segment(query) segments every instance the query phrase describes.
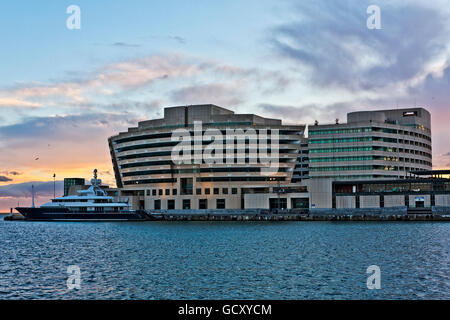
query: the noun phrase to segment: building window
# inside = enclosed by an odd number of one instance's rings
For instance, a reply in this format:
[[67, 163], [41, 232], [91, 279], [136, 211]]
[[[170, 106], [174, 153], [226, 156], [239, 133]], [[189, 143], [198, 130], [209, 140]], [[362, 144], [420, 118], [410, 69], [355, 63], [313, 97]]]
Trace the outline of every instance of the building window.
[[177, 195], [177, 189], [173, 189], [172, 191], [172, 195]]
[[196, 194], [199, 195], [201, 195], [201, 188], [197, 188], [196, 190]]
[[219, 188], [214, 188], [213, 191], [215, 195], [218, 195], [219, 193]]
[[163, 190], [161, 189], [159, 189], [158, 192], [159, 195], [163, 195]]
[[190, 199], [183, 199], [183, 209], [186, 210], [190, 210], [191, 208], [191, 203]]
[[216, 199], [216, 208], [219, 209], [225, 209], [225, 199]]
[[269, 199], [269, 204], [270, 210], [277, 209], [286, 209], [287, 207], [287, 199], [285, 198], [279, 198], [281, 199], [276, 198], [273, 198]]
[[418, 115], [418, 112], [416, 111], [411, 111], [409, 112], [403, 112], [403, 117], [416, 116]]
[[165, 189], [165, 195], [170, 195], [170, 189]]
[[199, 199], [199, 209], [208, 209], [207, 200], [208, 199]]
[[309, 208], [309, 199], [307, 198], [292, 198], [291, 201], [291, 207], [294, 209], [305, 209]]
[[156, 189], [153, 189], [152, 191], [152, 195], [155, 196], [156, 196]]
[[146, 190], [146, 195], [149, 196], [150, 196], [150, 190]]
[[237, 194], [237, 188], [232, 188], [232, 194]]
[[192, 195], [193, 193], [193, 178], [181, 178], [181, 195]]
[[167, 209], [170, 210], [174, 210], [175, 208], [175, 200], [171, 199], [169, 199], [167, 203]]
[[156, 210], [160, 210], [161, 208], [161, 200], [157, 199], [159, 200], [154, 200], [154, 209]]
[[222, 191], [223, 194], [228, 194], [228, 188], [223, 188]]
[[209, 188], [205, 188], [205, 194], [208, 195], [210, 194], [210, 189]]

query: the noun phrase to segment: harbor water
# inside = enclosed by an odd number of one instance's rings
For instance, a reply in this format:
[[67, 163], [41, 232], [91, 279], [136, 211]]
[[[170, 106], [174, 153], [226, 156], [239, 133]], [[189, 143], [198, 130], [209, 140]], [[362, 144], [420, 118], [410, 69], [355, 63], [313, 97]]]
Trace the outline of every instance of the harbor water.
[[[174, 222], [108, 223], [0, 221], [0, 299], [450, 299], [450, 224], [446, 222], [209, 222]], [[367, 268], [374, 265], [380, 268], [380, 289], [367, 289]], [[67, 272], [70, 265], [80, 269], [79, 288], [68, 285], [73, 274]]]

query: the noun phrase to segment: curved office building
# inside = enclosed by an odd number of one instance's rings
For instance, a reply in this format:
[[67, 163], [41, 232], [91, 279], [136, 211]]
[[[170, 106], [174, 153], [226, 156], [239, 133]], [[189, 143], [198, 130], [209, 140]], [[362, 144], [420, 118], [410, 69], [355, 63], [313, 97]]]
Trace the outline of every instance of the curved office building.
[[301, 141], [304, 137], [304, 125], [293, 126], [283, 125], [280, 120], [264, 118], [253, 114], [236, 114], [232, 111], [213, 105], [194, 105], [164, 108], [164, 118], [140, 122], [137, 126], [108, 139], [117, 186], [123, 196], [133, 195], [134, 207], [149, 209], [240, 209], [245, 207], [244, 203], [245, 193], [255, 193], [274, 192], [274, 188], [292, 188], [292, 178], [297, 182], [301, 181], [301, 152]]
[[409, 171], [426, 170], [432, 170], [432, 162], [431, 117], [429, 112], [422, 108], [411, 108], [407, 109], [353, 112], [347, 115], [347, 123], [339, 124], [337, 120], [335, 124], [309, 126], [309, 178], [330, 178], [334, 180], [363, 179], [376, 179], [403, 178], [407, 176]]

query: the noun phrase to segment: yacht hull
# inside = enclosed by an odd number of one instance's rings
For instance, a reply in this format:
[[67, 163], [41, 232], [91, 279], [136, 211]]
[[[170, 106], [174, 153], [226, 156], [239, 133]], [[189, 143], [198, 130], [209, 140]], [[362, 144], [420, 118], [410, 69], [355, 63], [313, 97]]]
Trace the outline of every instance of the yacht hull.
[[108, 213], [106, 212], [94, 212], [90, 213], [86, 212], [72, 212], [66, 208], [43, 208], [17, 207], [16, 210], [24, 216], [25, 220], [32, 221], [140, 221], [151, 220], [151, 217], [143, 211], [121, 211]]

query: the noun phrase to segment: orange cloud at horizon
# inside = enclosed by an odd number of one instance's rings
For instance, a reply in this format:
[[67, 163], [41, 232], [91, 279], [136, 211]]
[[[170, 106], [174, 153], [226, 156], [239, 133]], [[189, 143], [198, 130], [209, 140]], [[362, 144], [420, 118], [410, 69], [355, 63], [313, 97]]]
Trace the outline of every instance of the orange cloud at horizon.
[[[115, 187], [115, 182], [107, 138], [124, 127], [120, 116], [111, 118], [107, 115], [101, 115], [96, 117], [78, 118], [68, 120], [63, 117], [57, 118], [49, 118], [42, 123], [31, 122], [18, 128], [14, 127], [6, 132], [7, 138], [0, 141], [1, 148], [9, 151], [0, 153], [0, 176], [5, 177], [7, 181], [0, 182], [0, 186], [17, 184], [34, 181], [44, 182], [53, 180], [53, 174], [56, 174], [56, 180], [62, 180], [69, 177], [85, 178], [87, 183], [91, 180], [93, 169], [98, 169], [100, 178], [104, 184]], [[0, 212], [9, 210], [12, 205], [17, 206], [16, 202], [0, 195]]]

